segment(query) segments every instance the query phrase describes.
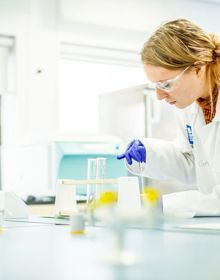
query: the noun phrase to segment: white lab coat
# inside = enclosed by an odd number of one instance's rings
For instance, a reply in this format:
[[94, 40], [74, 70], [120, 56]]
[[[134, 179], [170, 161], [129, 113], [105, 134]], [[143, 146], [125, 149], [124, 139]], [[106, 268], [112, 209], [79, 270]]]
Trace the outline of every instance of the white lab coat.
[[[156, 139], [140, 139], [146, 147], [147, 155], [146, 163], [144, 166], [144, 176], [156, 179], [175, 179], [187, 184], [197, 186], [200, 191], [204, 193], [211, 193], [215, 188], [220, 194], [220, 111], [220, 98], [218, 98], [215, 116], [211, 123], [206, 125], [205, 122], [203, 113], [200, 107], [195, 103], [184, 109], [178, 109], [176, 113], [176, 117], [178, 128], [177, 138], [173, 141], [167, 141]], [[193, 134], [194, 143], [193, 148], [189, 142], [186, 131], [186, 125], [191, 125]], [[139, 174], [139, 165], [135, 162], [131, 166], [127, 164], [127, 168], [134, 174]]]

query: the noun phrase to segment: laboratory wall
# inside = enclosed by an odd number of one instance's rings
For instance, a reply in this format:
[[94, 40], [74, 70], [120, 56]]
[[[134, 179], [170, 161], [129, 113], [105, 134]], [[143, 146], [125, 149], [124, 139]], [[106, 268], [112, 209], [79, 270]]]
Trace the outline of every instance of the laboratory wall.
[[57, 25], [56, 17], [57, 9], [57, 1], [29, 1], [25, 0], [17, 1], [10, 0], [8, 1], [0, 1], [0, 34], [15, 37], [15, 53], [16, 87], [15, 92], [10, 95], [3, 95], [3, 137], [2, 141], [6, 144], [12, 144], [29, 143], [39, 141], [50, 138], [50, 134], [57, 128], [57, 116], [56, 95], [57, 89], [56, 80], [57, 82], [58, 54]]
[[[191, 19], [209, 31], [219, 33], [219, 15], [220, 1], [214, 1], [184, 0], [180, 1], [170, 0], [165, 1], [159, 0], [152, 1], [140, 0], [114, 0], [108, 1], [96, 0], [0, 0], [0, 36], [11, 36], [14, 40], [15, 92], [4, 92], [1, 97], [2, 157], [2, 189], [31, 189], [31, 181], [35, 179], [35, 188], [45, 189], [51, 183], [49, 174], [51, 162], [50, 153], [51, 145], [59, 135], [58, 76], [59, 63], [63, 45], [76, 45], [95, 46], [125, 51], [132, 51], [138, 54], [144, 42], [151, 32], [163, 21], [181, 17]], [[45, 166], [44, 170], [49, 172], [43, 172], [39, 166]], [[36, 156], [36, 151], [40, 152], [41, 156]]]
[[[219, 24], [218, 9], [220, 5], [217, 1], [190, 1], [184, 0], [180, 1], [168, 0], [166, 4], [162, 1], [143, 1], [119, 0], [106, 1], [96, 0], [92, 1], [62, 0], [0, 0], [0, 35], [15, 36], [16, 91], [14, 95], [8, 98], [16, 101], [7, 100], [4, 96], [5, 108], [3, 114], [7, 122], [8, 115], [13, 115], [7, 125], [3, 125], [5, 141], [7, 143], [33, 142], [45, 140], [51, 140], [54, 132], [58, 130], [57, 89], [57, 77], [60, 52], [60, 44], [65, 42], [101, 46], [105, 47], [139, 51], [144, 41], [156, 26], [165, 20], [179, 17], [183, 17], [194, 20], [209, 31], [219, 33]], [[9, 102], [14, 102], [16, 113], [7, 108]], [[7, 137], [9, 127], [13, 128], [13, 133]]]

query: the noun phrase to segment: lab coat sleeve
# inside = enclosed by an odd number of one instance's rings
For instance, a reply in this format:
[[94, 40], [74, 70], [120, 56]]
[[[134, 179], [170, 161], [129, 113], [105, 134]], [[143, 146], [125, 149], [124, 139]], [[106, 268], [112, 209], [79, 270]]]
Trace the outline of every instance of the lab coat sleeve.
[[[158, 139], [154, 139], [150, 138], [140, 139], [142, 141], [146, 148], [147, 155], [146, 164], [144, 164], [144, 176], [154, 179], [175, 179], [185, 184], [191, 185], [195, 185], [196, 183], [195, 165], [194, 158], [193, 149], [189, 143], [185, 129], [186, 122], [188, 122], [187, 117], [188, 113], [183, 110], [176, 111], [177, 137], [173, 141], [169, 141]], [[134, 161], [132, 165], [125, 164], [130, 172], [136, 174], [136, 175], [140, 173], [140, 168], [138, 163]]]
[[[154, 179], [175, 179], [184, 183], [191, 185], [195, 183], [195, 176], [194, 157], [192, 151], [181, 151], [178, 146], [179, 146], [179, 142], [177, 139], [174, 141], [168, 141], [164, 140], [147, 138], [148, 139], [140, 139], [146, 148], [147, 154], [146, 164], [144, 164], [144, 169], [143, 173], [145, 177], [148, 177]], [[127, 169], [132, 173], [137, 175], [140, 174], [140, 168], [137, 162], [133, 161], [133, 165], [128, 165], [126, 162]]]

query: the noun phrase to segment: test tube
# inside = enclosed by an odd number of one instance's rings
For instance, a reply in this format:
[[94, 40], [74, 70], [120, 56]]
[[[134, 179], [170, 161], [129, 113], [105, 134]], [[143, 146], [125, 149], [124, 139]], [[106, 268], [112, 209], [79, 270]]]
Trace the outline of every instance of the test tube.
[[[96, 158], [97, 169], [96, 170], [96, 179], [104, 179], [106, 175], [106, 158], [102, 157], [98, 158]], [[99, 184], [97, 184], [96, 187], [96, 198], [97, 200], [100, 196], [100, 195], [103, 191], [103, 185]]]
[[[96, 179], [96, 175], [97, 171], [96, 172], [97, 166], [97, 162], [95, 158], [90, 158], [88, 159], [87, 168], [87, 178], [88, 180], [92, 179]], [[87, 205], [93, 200], [95, 199], [96, 194], [96, 190], [95, 185], [91, 184], [87, 184]]]

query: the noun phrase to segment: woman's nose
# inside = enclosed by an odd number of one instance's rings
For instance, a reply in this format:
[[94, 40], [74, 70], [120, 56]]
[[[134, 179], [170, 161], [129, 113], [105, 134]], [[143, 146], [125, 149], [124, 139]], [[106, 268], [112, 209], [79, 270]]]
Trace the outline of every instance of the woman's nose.
[[168, 97], [168, 93], [162, 90], [157, 88], [156, 91], [158, 101], [159, 100], [161, 100], [167, 97]]

